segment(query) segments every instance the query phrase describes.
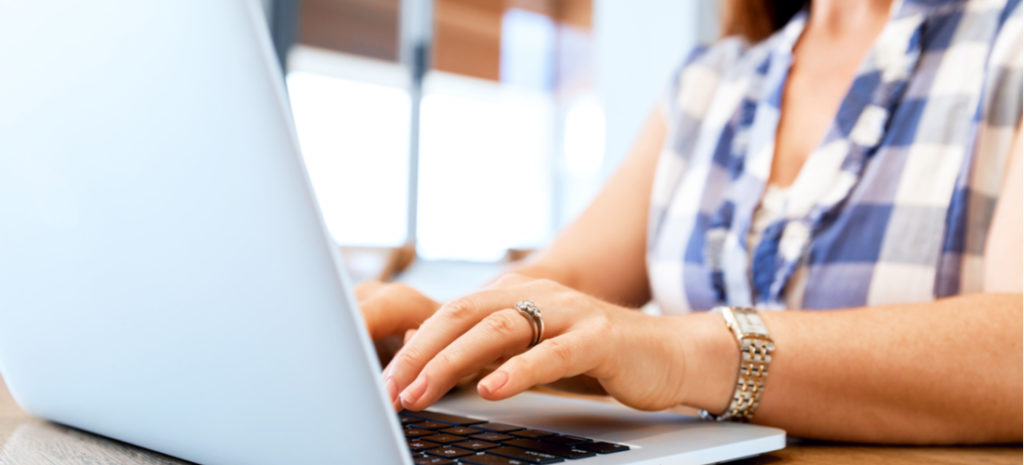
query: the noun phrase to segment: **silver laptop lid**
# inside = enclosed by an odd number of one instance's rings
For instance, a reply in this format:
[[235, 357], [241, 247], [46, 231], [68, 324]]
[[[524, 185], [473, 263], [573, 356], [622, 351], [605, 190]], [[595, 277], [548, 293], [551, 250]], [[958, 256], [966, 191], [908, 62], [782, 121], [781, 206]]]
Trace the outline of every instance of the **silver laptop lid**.
[[99, 1], [0, 1], [0, 281], [0, 370], [19, 404], [37, 415], [201, 463], [409, 463], [409, 458], [379, 381], [378, 366], [320, 218], [301, 162], [259, 2], [191, 0]]

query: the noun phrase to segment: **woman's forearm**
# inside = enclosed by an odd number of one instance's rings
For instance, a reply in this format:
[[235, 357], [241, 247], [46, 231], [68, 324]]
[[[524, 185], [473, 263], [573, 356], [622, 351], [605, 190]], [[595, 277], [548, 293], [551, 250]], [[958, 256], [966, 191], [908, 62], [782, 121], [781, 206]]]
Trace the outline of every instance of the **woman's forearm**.
[[639, 307], [651, 299], [645, 263], [646, 246], [647, 217], [655, 169], [667, 129], [662, 111], [655, 110], [651, 114], [628, 156], [581, 215], [561, 232], [550, 246], [513, 271], [534, 278], [552, 280], [572, 288], [608, 301], [631, 307]]
[[[753, 422], [781, 427], [794, 436], [834, 440], [891, 443], [961, 443], [1019, 441], [1022, 435], [1022, 300], [1020, 294], [973, 294], [924, 303], [823, 312], [819, 311], [761, 312], [776, 345], [763, 396]], [[717, 315], [697, 314], [679, 318], [693, 336], [693, 345], [687, 356], [687, 404], [719, 412], [728, 404], [738, 368], [738, 351], [734, 338]]]

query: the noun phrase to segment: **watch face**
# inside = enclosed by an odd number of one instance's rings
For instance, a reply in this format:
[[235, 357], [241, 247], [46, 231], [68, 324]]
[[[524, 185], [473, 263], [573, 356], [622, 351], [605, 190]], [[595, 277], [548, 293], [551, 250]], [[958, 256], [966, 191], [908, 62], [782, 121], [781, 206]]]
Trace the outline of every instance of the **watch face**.
[[748, 309], [734, 309], [732, 313], [735, 318], [738, 328], [743, 334], [751, 334], [767, 336], [768, 332], [762, 320], [755, 310]]

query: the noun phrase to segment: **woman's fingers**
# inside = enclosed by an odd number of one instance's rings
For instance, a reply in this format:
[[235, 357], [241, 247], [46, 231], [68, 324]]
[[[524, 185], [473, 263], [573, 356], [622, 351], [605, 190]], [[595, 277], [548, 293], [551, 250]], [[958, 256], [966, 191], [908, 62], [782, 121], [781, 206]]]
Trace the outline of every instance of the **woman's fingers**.
[[505, 288], [511, 287], [538, 281], [534, 278], [529, 277], [515, 273], [506, 273], [496, 279], [485, 287], [486, 289]]
[[485, 290], [451, 301], [443, 306], [422, 324], [395, 357], [385, 373], [385, 384], [391, 379], [400, 392], [406, 390], [427, 363], [457, 338], [478, 323], [488, 315], [498, 310], [508, 308], [515, 303], [515, 291], [501, 290]]
[[372, 339], [376, 340], [393, 335], [401, 334], [406, 330], [416, 327], [436, 311], [440, 305], [436, 302], [408, 286], [403, 284], [393, 283], [386, 284], [376, 283], [362, 288], [362, 293], [368, 297], [359, 299], [360, 310]]
[[[386, 374], [390, 373], [391, 367], [394, 357], [401, 348], [408, 344], [412, 337], [416, 334], [417, 330], [415, 329], [410, 329], [405, 331], [401, 344], [394, 351], [391, 358], [390, 356], [386, 365], [382, 364], [384, 368], [382, 372]], [[391, 395], [394, 401], [397, 401], [397, 391]], [[390, 394], [390, 388], [389, 391]]]
[[380, 281], [372, 280], [370, 281], [364, 281], [359, 283], [354, 286], [353, 291], [357, 301], [363, 301], [370, 298], [374, 294], [383, 287], [385, 287], [386, 283]]
[[522, 392], [534, 386], [551, 383], [563, 378], [580, 375], [593, 369], [600, 361], [599, 351], [592, 349], [595, 344], [600, 342], [587, 337], [583, 331], [574, 331], [544, 341], [527, 351], [510, 359], [478, 383], [478, 391], [481, 397], [490, 400], [501, 400]]
[[425, 366], [416, 379], [400, 396], [402, 406], [407, 409], [418, 410], [425, 408], [437, 400], [460, 380], [499, 358], [519, 353], [527, 347], [532, 335], [531, 324], [516, 309], [505, 309], [488, 315], [480, 322], [445, 348]]

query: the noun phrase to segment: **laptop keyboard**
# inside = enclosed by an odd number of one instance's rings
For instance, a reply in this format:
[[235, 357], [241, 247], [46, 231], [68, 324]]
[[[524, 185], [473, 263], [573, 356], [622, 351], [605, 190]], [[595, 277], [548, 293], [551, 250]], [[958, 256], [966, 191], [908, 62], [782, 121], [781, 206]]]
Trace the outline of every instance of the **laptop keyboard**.
[[628, 446], [512, 425], [429, 411], [414, 412], [402, 411], [399, 417], [410, 450], [416, 465], [510, 465], [547, 464], [579, 459], [629, 450]]

